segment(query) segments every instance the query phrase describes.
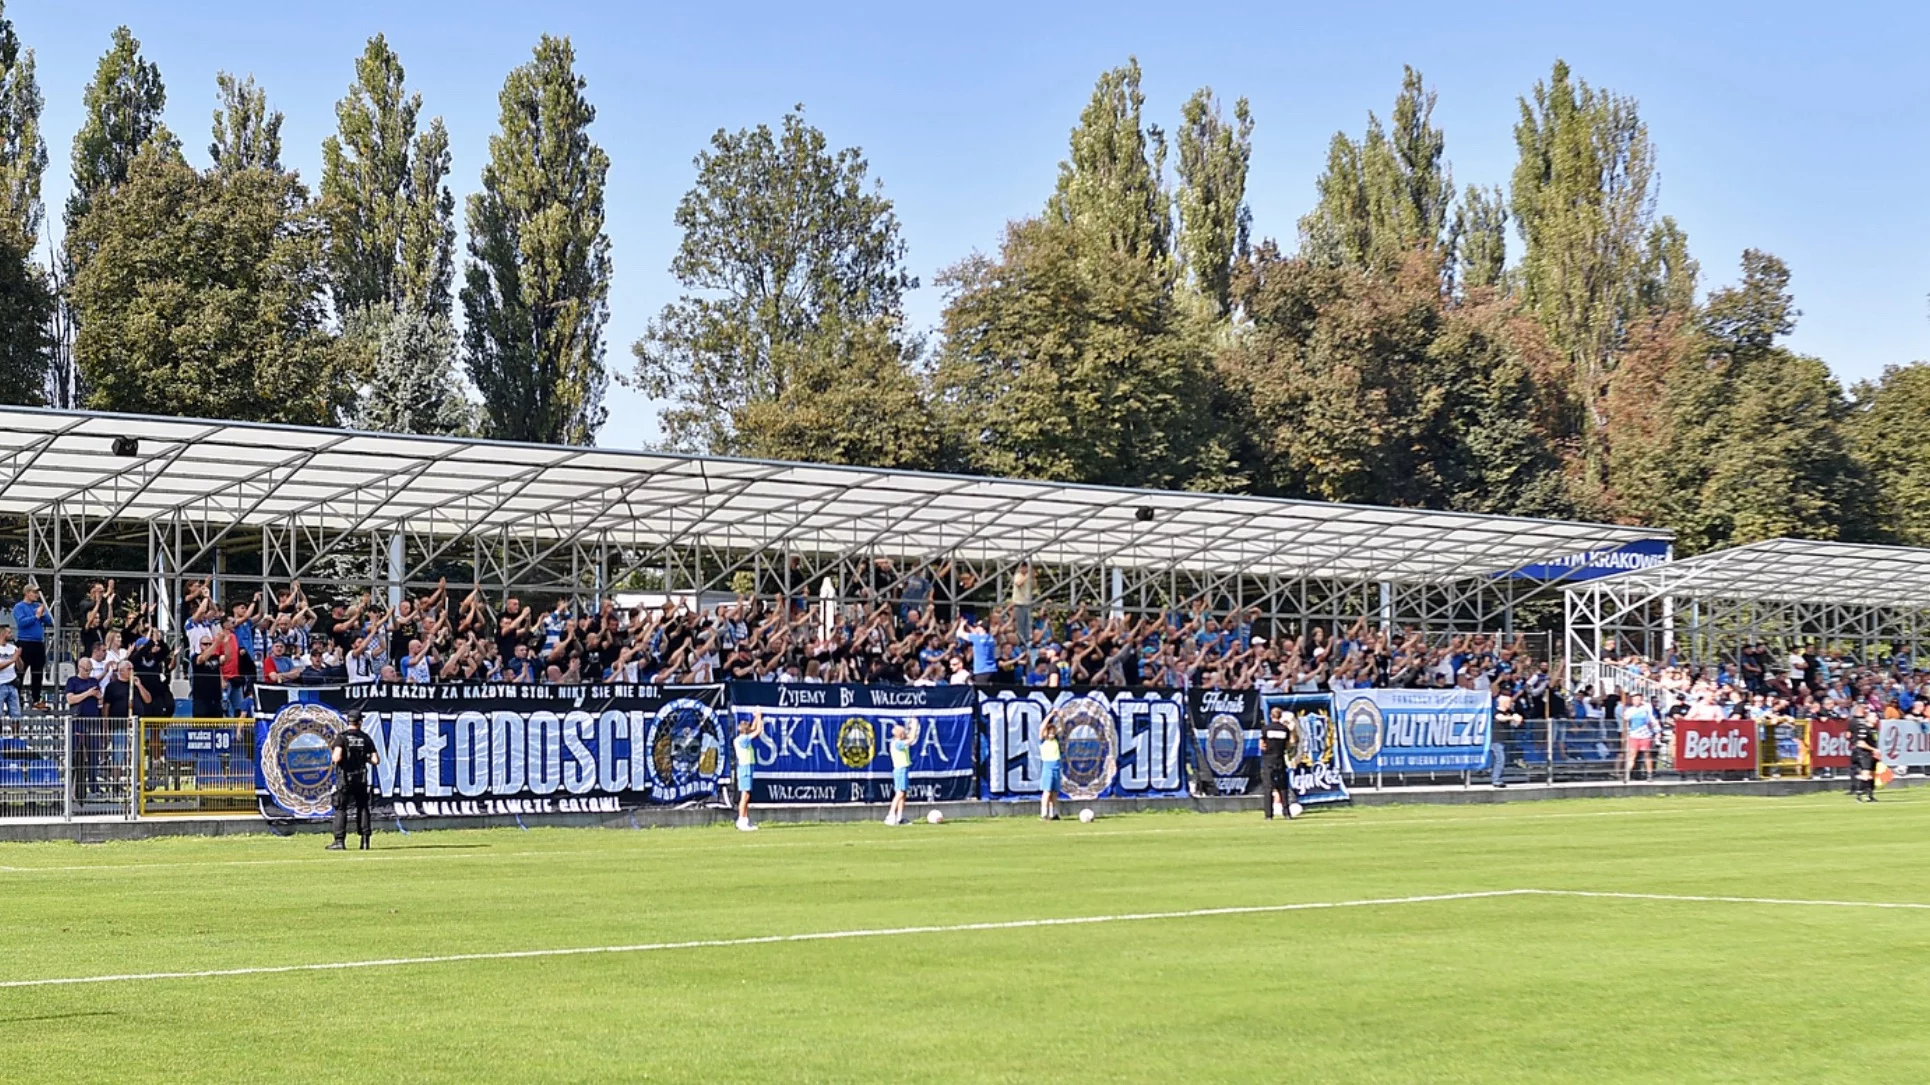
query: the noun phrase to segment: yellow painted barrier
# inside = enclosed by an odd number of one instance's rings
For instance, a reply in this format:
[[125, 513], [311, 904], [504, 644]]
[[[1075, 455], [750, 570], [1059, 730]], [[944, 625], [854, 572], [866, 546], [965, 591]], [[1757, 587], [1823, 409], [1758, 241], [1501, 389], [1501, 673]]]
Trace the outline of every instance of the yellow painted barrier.
[[252, 719], [154, 718], [141, 720], [137, 772], [137, 810], [140, 816], [236, 814], [255, 813], [255, 724]]

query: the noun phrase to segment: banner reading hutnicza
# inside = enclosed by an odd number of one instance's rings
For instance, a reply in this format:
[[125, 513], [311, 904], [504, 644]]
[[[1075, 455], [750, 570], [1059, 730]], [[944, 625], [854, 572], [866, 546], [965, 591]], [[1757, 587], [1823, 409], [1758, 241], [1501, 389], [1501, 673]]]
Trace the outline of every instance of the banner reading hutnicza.
[[1186, 707], [1182, 692], [1156, 689], [1065, 689], [1002, 690], [981, 696], [980, 711], [987, 734], [986, 796], [995, 800], [1038, 796], [1041, 786], [1038, 744], [1043, 724], [1049, 719], [1057, 724], [1062, 756], [1062, 791], [1070, 798], [1169, 796], [1184, 794], [1183, 759]]
[[1334, 718], [1339, 728], [1344, 769], [1355, 774], [1475, 770], [1486, 765], [1494, 712], [1489, 693], [1476, 690], [1358, 689], [1334, 692]]
[[427, 685], [375, 684], [349, 687], [258, 687], [256, 787], [264, 817], [325, 817], [333, 812], [330, 744], [342, 726], [342, 713], [355, 707], [381, 758], [370, 774], [374, 805], [382, 816], [428, 817], [547, 813], [609, 812], [650, 803], [675, 803], [714, 795], [728, 745], [721, 686], [556, 686], [473, 684]]
[[974, 690], [963, 686], [883, 686], [789, 683], [732, 683], [729, 688], [736, 721], [750, 721], [756, 708], [762, 708], [766, 727], [757, 747], [752, 800], [761, 803], [886, 802], [892, 798], [889, 741], [895, 724], [917, 725], [918, 735], [912, 746], [909, 797], [919, 802], [957, 801], [973, 797]]

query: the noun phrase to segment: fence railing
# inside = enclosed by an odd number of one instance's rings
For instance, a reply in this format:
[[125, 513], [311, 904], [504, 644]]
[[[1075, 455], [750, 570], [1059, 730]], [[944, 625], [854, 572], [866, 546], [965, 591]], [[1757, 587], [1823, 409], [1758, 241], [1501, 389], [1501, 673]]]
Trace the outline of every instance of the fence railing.
[[[0, 819], [131, 818], [175, 814], [237, 814], [255, 811], [255, 729], [253, 721], [232, 719], [117, 719], [35, 716], [0, 720]], [[1527, 720], [1518, 727], [1495, 726], [1489, 766], [1473, 771], [1353, 776], [1348, 783], [1356, 790], [1448, 785], [1620, 783], [1627, 753], [1622, 724], [1614, 718]], [[1753, 769], [1681, 773], [1675, 764], [1669, 726], [1665, 723], [1654, 744], [1654, 778], [1798, 778], [1841, 771], [1813, 767], [1810, 723], [1784, 720], [1758, 724], [1758, 763]], [[1650, 779], [1646, 759], [1635, 764], [1635, 780]]]
[[77, 817], [135, 817], [135, 719], [59, 716], [32, 716], [13, 719], [0, 718], [0, 818], [69, 819]]

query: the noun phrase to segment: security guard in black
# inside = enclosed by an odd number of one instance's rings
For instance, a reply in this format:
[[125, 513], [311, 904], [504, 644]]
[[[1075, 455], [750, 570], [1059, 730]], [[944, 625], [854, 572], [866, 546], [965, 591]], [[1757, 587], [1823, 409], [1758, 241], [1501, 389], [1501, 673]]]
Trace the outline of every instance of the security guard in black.
[[344, 850], [350, 806], [354, 806], [362, 850], [370, 849], [371, 829], [371, 800], [368, 775], [370, 767], [380, 763], [379, 752], [373, 740], [360, 727], [360, 712], [350, 712], [345, 719], [346, 728], [336, 736], [331, 746], [331, 760], [338, 773], [337, 786], [334, 796], [334, 839], [328, 850]]
[[1290, 804], [1295, 801], [1291, 786], [1290, 761], [1298, 755], [1298, 723], [1282, 706], [1274, 705], [1269, 711], [1268, 718], [1261, 732], [1261, 755], [1262, 787], [1266, 805], [1262, 808], [1268, 819], [1286, 815]]

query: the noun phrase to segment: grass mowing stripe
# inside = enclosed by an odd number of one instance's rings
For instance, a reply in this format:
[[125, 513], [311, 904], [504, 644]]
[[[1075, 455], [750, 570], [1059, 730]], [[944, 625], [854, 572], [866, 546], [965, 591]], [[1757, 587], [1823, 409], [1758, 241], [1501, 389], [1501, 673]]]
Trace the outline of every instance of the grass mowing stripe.
[[1857, 901], [1527, 888], [1249, 906], [1232, 906], [1186, 910], [801, 933], [595, 947], [574, 947], [424, 956], [193, 971], [159, 972], [0, 981], [0, 989], [278, 974], [470, 962], [620, 954], [935, 934], [1027, 929], [1175, 919], [1200, 918], [1532, 896], [1686, 903], [1710, 903], [1917, 910], [1930, 910], [1930, 903]]
[[0, 988], [22, 988], [329, 971], [467, 962], [636, 953], [934, 934], [1008, 930], [1132, 922], [1414, 904], [1517, 896], [1533, 891], [1509, 889], [1336, 901], [1297, 902], [1288, 904], [1220, 907], [1188, 910], [833, 931], [596, 947], [577, 947], [457, 954], [193, 971], [160, 972], [0, 981]]
[[[1711, 817], [1782, 812], [1775, 804], [1727, 808], [1620, 809], [1547, 813], [1521, 813], [1506, 803], [1461, 806], [1462, 814], [1443, 816], [1399, 816], [1398, 811], [1418, 809], [1420, 805], [1353, 808], [1344, 816], [1314, 815], [1297, 820], [1293, 832], [1347, 828], [1399, 828], [1414, 825], [1588, 819], [1611, 817]], [[437, 853], [433, 845], [419, 848], [404, 845], [378, 855], [324, 856], [296, 859], [238, 860], [190, 860], [117, 864], [102, 863], [31, 866], [0, 865], [0, 874], [84, 873], [98, 871], [132, 871], [261, 866], [299, 866], [434, 858], [442, 860], [553, 858], [563, 855], [594, 859], [631, 858], [627, 853], [608, 854], [589, 849], [564, 848], [538, 851]], [[826, 839], [743, 842], [721, 846], [713, 835], [687, 842], [693, 847], [666, 846], [660, 839], [651, 845], [652, 854], [669, 854], [722, 847], [745, 850], [894, 845], [913, 842], [914, 836], [862, 840]], [[1213, 828], [1204, 826], [1127, 829], [1070, 829], [1067, 839], [1181, 834]], [[781, 832], [855, 824], [846, 822], [784, 824]], [[998, 823], [1005, 819], [967, 819], [962, 824], [975, 827]], [[978, 840], [979, 844], [1033, 844], [1033, 840]], [[1561, 800], [1613, 802], [1642, 796], [1638, 794], [1602, 800]], [[1923, 805], [1919, 802], [1891, 799], [1891, 805]], [[1702, 798], [1707, 796], [1660, 796], [1674, 798]], [[693, 836], [700, 831], [708, 827], [691, 827]], [[1363, 817], [1371, 809], [1375, 817]]]

